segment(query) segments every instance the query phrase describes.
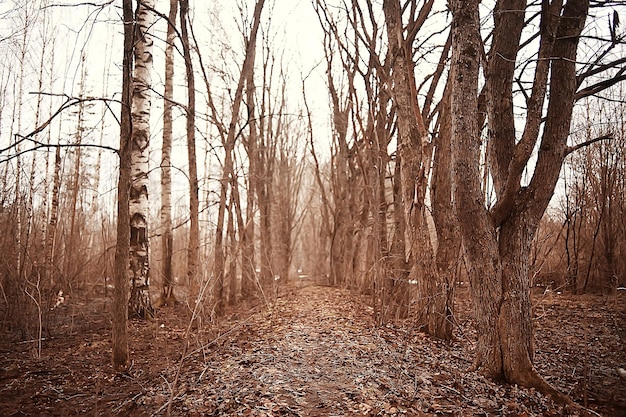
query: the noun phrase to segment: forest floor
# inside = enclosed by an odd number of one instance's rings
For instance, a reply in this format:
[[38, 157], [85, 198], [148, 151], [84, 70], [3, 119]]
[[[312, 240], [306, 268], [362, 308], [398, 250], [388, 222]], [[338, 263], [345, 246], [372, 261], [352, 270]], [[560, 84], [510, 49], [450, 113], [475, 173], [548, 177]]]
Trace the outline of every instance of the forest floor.
[[620, 379], [616, 368], [626, 366], [625, 338], [626, 314], [626, 293], [608, 297], [551, 294], [535, 296], [536, 366], [551, 384], [587, 409], [564, 409], [539, 393], [506, 384], [497, 384], [466, 370], [473, 357], [475, 341], [467, 289], [458, 291], [456, 307], [456, 341], [443, 343], [414, 330], [411, 321], [375, 326], [369, 299], [338, 289], [310, 284], [284, 288], [272, 305], [257, 307], [256, 312], [234, 314], [220, 321], [220, 326], [198, 323], [187, 333], [190, 312], [185, 306], [159, 309], [154, 322], [130, 322], [131, 369], [125, 375], [114, 375], [110, 363], [110, 320], [103, 304], [69, 301], [58, 309], [54, 327], [43, 342], [40, 359], [36, 359], [36, 342], [20, 342], [9, 335], [0, 335], [0, 416], [166, 416], [187, 416], [515, 416], [519, 417], [573, 415], [626, 416], [626, 380]]

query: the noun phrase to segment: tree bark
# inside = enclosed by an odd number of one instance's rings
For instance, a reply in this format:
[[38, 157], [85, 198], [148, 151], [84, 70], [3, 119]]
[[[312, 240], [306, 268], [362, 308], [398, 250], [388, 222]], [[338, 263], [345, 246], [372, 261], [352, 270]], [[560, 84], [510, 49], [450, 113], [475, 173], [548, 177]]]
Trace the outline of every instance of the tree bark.
[[171, 198], [172, 194], [171, 187], [171, 158], [173, 129], [172, 124], [173, 94], [174, 62], [174, 44], [176, 35], [175, 24], [178, 11], [178, 0], [170, 0], [170, 8], [169, 12], [165, 54], [165, 73], [163, 123], [162, 149], [161, 162], [161, 243], [163, 263], [161, 293], [158, 305], [173, 305], [177, 302], [174, 293], [174, 284], [172, 267], [173, 245], [172, 217]]
[[196, 152], [195, 135], [195, 84], [193, 68], [189, 44], [187, 25], [189, 24], [188, 13], [188, 0], [180, 0], [181, 33], [186, 72], [187, 86], [187, 94], [188, 102], [186, 110], [186, 129], [189, 171], [190, 203], [190, 223], [187, 259], [187, 266], [188, 284], [191, 285], [196, 279], [199, 257], [199, 193]]
[[[575, 63], [578, 39], [585, 21], [589, 4], [588, 0], [569, 0], [562, 11], [551, 56], [559, 58], [551, 60], [550, 95], [544, 131], [533, 176], [528, 187], [520, 187], [520, 176], [536, 140], [534, 118], [542, 107], [532, 101], [543, 102], [543, 76], [548, 73], [538, 65], [530, 101], [524, 134], [518, 143], [509, 137], [499, 136], [491, 140], [503, 141], [493, 149], [506, 155], [494, 155], [495, 176], [501, 176], [497, 202], [490, 213], [486, 208], [480, 184], [480, 127], [477, 122], [478, 106], [477, 98], [478, 76], [481, 42], [479, 31], [478, 0], [453, 2], [452, 113], [454, 173], [456, 210], [470, 267], [468, 271], [474, 298], [479, 339], [474, 367], [489, 377], [534, 388], [562, 402], [571, 402], [542, 379], [533, 367], [533, 341], [529, 285], [529, 264], [531, 244], [542, 216], [552, 196], [566, 152], [576, 85]], [[549, 53], [554, 34], [549, 31], [556, 27], [553, 20], [555, 9], [544, 15], [540, 54]], [[500, 104], [492, 97], [488, 114], [499, 114]], [[506, 123], [495, 117], [488, 122], [507, 128]], [[507, 158], [509, 162], [506, 170], [501, 166]]]
[[453, 323], [454, 289], [457, 277], [458, 263], [460, 255], [461, 238], [458, 226], [458, 220], [454, 214], [452, 184], [451, 125], [451, 118], [449, 92], [445, 92], [441, 105], [439, 130], [436, 140], [436, 146], [434, 158], [431, 191], [432, 211], [433, 219], [437, 233], [436, 266], [439, 279], [433, 302], [435, 312], [444, 312], [444, 314], [433, 314], [428, 317], [428, 322], [433, 334], [442, 339], [452, 339]]
[[247, 140], [243, 141], [248, 156], [249, 164], [247, 180], [248, 188], [246, 195], [246, 222], [243, 228], [240, 229], [241, 249], [241, 294], [243, 299], [248, 299], [257, 293], [258, 283], [255, 261], [255, 247], [254, 243], [255, 229], [254, 214], [256, 202], [254, 197], [256, 192], [258, 173], [258, 129], [256, 115], [254, 72], [251, 71], [247, 76], [246, 83], [246, 97], [247, 101], [249, 134]]
[[132, 73], [134, 34], [134, 22], [132, 6], [132, 0], [123, 0], [124, 39], [123, 50], [120, 131], [120, 149], [119, 154], [120, 162], [117, 199], [117, 231], [114, 267], [114, 281], [115, 285], [112, 318], [112, 364], [115, 372], [123, 372], [127, 370], [130, 360], [127, 330], [128, 311], [130, 232], [129, 196], [131, 183], [130, 144], [131, 140], [132, 124], [131, 108], [132, 104]]
[[[333, 157], [334, 161], [333, 180], [334, 211], [330, 249], [330, 268], [331, 274], [330, 279], [332, 285], [341, 286], [345, 285], [346, 281], [352, 281], [353, 275], [352, 261], [353, 247], [353, 234], [354, 228], [352, 215], [354, 211], [351, 205], [350, 168], [351, 164], [347, 139], [350, 109], [348, 103], [342, 103], [333, 79], [332, 70], [332, 56], [327, 56], [327, 62], [328, 68], [327, 75], [332, 104], [332, 117], [334, 133], [335, 151]], [[354, 76], [349, 74], [348, 77], [351, 83]]]
[[479, 168], [481, 142], [477, 123], [478, 105], [477, 95], [478, 91], [479, 54], [481, 42], [479, 28], [478, 0], [463, 1], [457, 0], [451, 3], [454, 16], [452, 26], [453, 35], [451, 84], [452, 134], [453, 172], [455, 207], [469, 263], [468, 273], [473, 292], [478, 340], [474, 368], [480, 368], [486, 376], [496, 379], [503, 377], [502, 352], [498, 335], [498, 318], [500, 302], [502, 298], [501, 269], [496, 235], [483, 201]]
[[[411, 50], [411, 39], [405, 39], [401, 13], [401, 6], [399, 0], [384, 0], [383, 5], [390, 52], [387, 58], [391, 60], [392, 98], [397, 111], [398, 139], [398, 154], [400, 162], [400, 184], [408, 247], [407, 255], [408, 266], [411, 270], [411, 276], [417, 279], [419, 285], [418, 323], [425, 325], [427, 332], [441, 333], [429, 318], [433, 315], [445, 316], [445, 308], [441, 311], [434, 311], [436, 304], [432, 302], [443, 287], [437, 273], [424, 204], [430, 160], [430, 149], [428, 135], [418, 106]], [[408, 283], [401, 279], [393, 282], [393, 291], [396, 295], [397, 315], [403, 318], [408, 312]], [[422, 12], [427, 14], [433, 3], [427, 3]]]
[[147, 318], [153, 316], [153, 308], [151, 302], [149, 290], [150, 273], [149, 264], [149, 249], [148, 228], [149, 206], [148, 196], [149, 182], [148, 176], [149, 164], [150, 118], [151, 102], [151, 74], [153, 61], [152, 54], [153, 39], [149, 33], [153, 25], [154, 17], [152, 10], [154, 6], [154, 0], [143, 0], [139, 5], [136, 18], [136, 36], [134, 54], [134, 67], [132, 109], [132, 128], [130, 144], [131, 181], [129, 190], [130, 240], [130, 268], [131, 290], [129, 302], [129, 313], [131, 317]]

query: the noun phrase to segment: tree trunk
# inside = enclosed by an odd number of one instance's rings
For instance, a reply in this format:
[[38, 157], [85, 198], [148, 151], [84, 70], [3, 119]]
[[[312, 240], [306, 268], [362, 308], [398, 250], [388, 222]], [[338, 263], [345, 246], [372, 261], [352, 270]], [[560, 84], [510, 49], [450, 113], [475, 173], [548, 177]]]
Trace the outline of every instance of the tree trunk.
[[196, 155], [195, 134], [195, 85], [193, 68], [189, 45], [187, 25], [188, 23], [188, 0], [180, 0], [180, 12], [182, 42], [185, 62], [187, 85], [188, 104], [186, 110], [186, 126], [189, 174], [190, 200], [190, 223], [188, 249], [188, 269], [187, 273], [189, 286], [196, 279], [199, 258], [199, 192]]
[[255, 6], [253, 23], [246, 47], [246, 52], [239, 79], [233, 100], [231, 120], [225, 140], [224, 147], [225, 157], [220, 186], [220, 197], [216, 230], [216, 235], [214, 256], [213, 274], [215, 281], [213, 298], [215, 305], [214, 309], [219, 316], [223, 311], [224, 262], [225, 264], [223, 242], [224, 226], [228, 187], [234, 177], [233, 164], [233, 152], [237, 136], [237, 123], [243, 99], [243, 90], [245, 82], [250, 77], [254, 70], [256, 41], [261, 15], [265, 0], [258, 0]]
[[131, 166], [130, 161], [132, 122], [131, 110], [132, 100], [132, 71], [134, 36], [134, 23], [132, 5], [132, 0], [123, 0], [123, 6], [124, 38], [122, 72], [122, 84], [120, 130], [120, 147], [119, 156], [120, 162], [117, 199], [117, 231], [114, 270], [114, 280], [115, 286], [113, 302], [112, 323], [112, 364], [115, 372], [123, 372], [127, 370], [129, 363], [129, 353], [127, 327], [128, 313], [128, 306], [130, 243], [130, 237], [129, 192], [131, 184]]
[[173, 94], [174, 62], [174, 45], [176, 34], [175, 27], [176, 17], [178, 10], [178, 0], [170, 0], [170, 7], [168, 19], [167, 39], [165, 53], [165, 72], [162, 149], [161, 164], [161, 243], [163, 263], [162, 270], [162, 279], [161, 294], [157, 305], [174, 305], [176, 301], [174, 290], [174, 282], [172, 274], [173, 239], [171, 198], [172, 194], [171, 187], [171, 167], [172, 135], [173, 131], [172, 124]]
[[148, 195], [149, 183], [148, 175], [149, 165], [150, 116], [151, 104], [151, 90], [152, 50], [153, 40], [149, 32], [152, 27], [154, 20], [152, 9], [154, 5], [154, 0], [140, 1], [136, 19], [137, 38], [135, 42], [135, 68], [133, 80], [132, 117], [132, 129], [130, 145], [131, 177], [129, 200], [130, 230], [130, 267], [131, 289], [129, 304], [129, 313], [131, 317], [147, 318], [153, 315], [153, 310], [150, 297], [149, 288], [150, 273], [149, 266], [149, 242], [148, 229], [149, 207]]
[[228, 210], [227, 232], [228, 240], [228, 260], [226, 280], [228, 284], [228, 305], [235, 305], [237, 301], [237, 292], [238, 288], [237, 275], [237, 267], [238, 245], [235, 230], [235, 218], [233, 213], [235, 210], [235, 205], [232, 193]]
[[247, 139], [244, 143], [248, 157], [249, 165], [247, 180], [248, 186], [248, 190], [246, 194], [246, 222], [243, 228], [240, 229], [241, 261], [241, 295], [244, 300], [248, 299], [257, 293], [258, 285], [255, 262], [255, 247], [254, 243], [255, 229], [254, 215], [255, 201], [255, 194], [257, 185], [258, 171], [258, 130], [255, 112], [255, 92], [254, 73], [250, 72], [246, 80], [246, 93], [248, 109], [249, 124], [249, 134]]
[[436, 148], [434, 157], [431, 192], [432, 210], [433, 219], [437, 233], [436, 266], [439, 280], [433, 301], [433, 312], [446, 312], [442, 314], [431, 314], [428, 318], [429, 332], [437, 337], [448, 340], [452, 338], [453, 324], [454, 287], [457, 276], [457, 267], [460, 255], [461, 237], [459, 233], [458, 222], [454, 212], [452, 189], [451, 120], [449, 94], [445, 93], [442, 101], [440, 117], [440, 126], [436, 141]]
[[[553, 194], [563, 161], [567, 153], [567, 143], [576, 88], [575, 68], [578, 39], [585, 20], [589, 4], [587, 0], [569, 0], [563, 11], [552, 52], [543, 48], [549, 45], [550, 31], [542, 32], [540, 55], [547, 53], [561, 59], [551, 60], [550, 96], [543, 135], [533, 176], [528, 187], [521, 187], [520, 178], [536, 139], [536, 115], [542, 107], [533, 102], [542, 103], [542, 76], [548, 72], [538, 66], [523, 136], [509, 156], [496, 156], [509, 159], [507, 172], [496, 166], [495, 171], [501, 178], [498, 200], [490, 213], [485, 207], [480, 182], [480, 131], [477, 121], [478, 108], [477, 94], [481, 41], [479, 31], [478, 0], [453, 2], [452, 109], [453, 149], [456, 210], [469, 264], [469, 276], [474, 298], [478, 333], [477, 354], [474, 367], [489, 377], [534, 388], [562, 402], [571, 402], [542, 379], [533, 367], [533, 340], [528, 276], [531, 244], [542, 216]], [[553, 19], [553, 11], [544, 15], [545, 19]], [[497, 118], [489, 123], [499, 123]], [[542, 28], [549, 27], [549, 21]]]
[[[78, 199], [82, 183], [81, 178], [83, 174], [81, 170], [83, 155], [83, 150], [80, 146], [83, 138], [84, 122], [85, 102], [81, 102], [78, 106], [77, 121], [76, 130], [74, 134], [74, 143], [79, 146], [72, 149], [70, 155], [73, 155], [73, 170], [68, 191], [71, 193], [70, 206], [70, 224], [69, 235], [65, 243], [65, 251], [63, 275], [68, 285], [73, 277], [77, 261], [80, 257], [76, 253], [79, 249], [77, 244], [76, 229]], [[85, 93], [86, 72], [85, 57], [83, 54], [81, 61], [82, 66], [79, 97], [84, 97]]]
[[334, 154], [334, 179], [333, 184], [334, 208], [333, 224], [330, 251], [330, 275], [331, 285], [342, 286], [348, 281], [352, 281], [353, 222], [351, 206], [350, 171], [349, 149], [347, 139], [350, 109], [348, 103], [341, 103], [340, 97], [333, 80], [332, 73], [332, 62], [329, 57], [327, 74], [332, 103], [334, 138], [336, 145], [336, 150]]
[[477, 95], [478, 91], [479, 54], [481, 42], [479, 28], [478, 0], [462, 1], [458, 0], [451, 4], [454, 16], [452, 26], [453, 35], [451, 84], [452, 136], [453, 170], [455, 207], [470, 267], [468, 273], [475, 305], [476, 324], [478, 333], [478, 341], [474, 368], [480, 368], [486, 376], [497, 379], [503, 377], [502, 351], [499, 340], [498, 327], [499, 304], [502, 298], [501, 269], [495, 232], [482, 198], [479, 164], [481, 143], [477, 121], [478, 105]]
[[[428, 323], [431, 315], [445, 316], [445, 307], [440, 311], [434, 311], [435, 306], [432, 302], [437, 296], [438, 289], [443, 287], [437, 273], [424, 204], [430, 160], [428, 135], [418, 105], [410, 43], [411, 39], [405, 39], [401, 15], [401, 6], [399, 0], [385, 0], [383, 4], [389, 44], [391, 64], [391, 77], [393, 82], [392, 99], [397, 110], [398, 140], [398, 153], [400, 161], [400, 183], [407, 240], [409, 245], [407, 254], [411, 275], [419, 282], [419, 293], [418, 314], [422, 317], [418, 322], [425, 325], [427, 332], [434, 331]], [[394, 284], [394, 293], [402, 298], [396, 300], [399, 318], [408, 314], [408, 284], [402, 280], [397, 280]], [[424, 6], [426, 11], [433, 5], [430, 3]]]

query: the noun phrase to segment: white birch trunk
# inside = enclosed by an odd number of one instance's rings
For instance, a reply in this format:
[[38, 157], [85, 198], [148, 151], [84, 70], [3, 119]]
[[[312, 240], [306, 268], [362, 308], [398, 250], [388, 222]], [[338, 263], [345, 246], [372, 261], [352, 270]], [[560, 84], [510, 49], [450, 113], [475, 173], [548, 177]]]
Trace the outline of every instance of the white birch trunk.
[[131, 183], [129, 201], [130, 227], [130, 265], [131, 291], [129, 303], [129, 315], [144, 318], [152, 315], [152, 307], [149, 293], [149, 258], [148, 227], [149, 207], [148, 196], [149, 182], [148, 178], [149, 162], [150, 117], [151, 103], [151, 74], [153, 61], [152, 52], [153, 40], [149, 33], [154, 21], [154, 14], [150, 11], [154, 6], [154, 0], [141, 1], [137, 14], [137, 26], [134, 56], [135, 60], [135, 69], [133, 79], [132, 112], [132, 130], [130, 160], [131, 158]]

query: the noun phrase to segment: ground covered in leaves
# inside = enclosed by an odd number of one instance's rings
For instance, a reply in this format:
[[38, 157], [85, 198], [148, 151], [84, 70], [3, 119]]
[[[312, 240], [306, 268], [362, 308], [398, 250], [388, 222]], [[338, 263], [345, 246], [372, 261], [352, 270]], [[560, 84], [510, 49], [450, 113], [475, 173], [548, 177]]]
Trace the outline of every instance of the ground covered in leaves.
[[110, 365], [110, 324], [105, 303], [88, 305], [67, 303], [42, 345], [41, 357], [37, 359], [36, 343], [4, 335], [0, 341], [0, 416], [316, 416], [491, 416], [626, 415], [626, 383], [616, 371], [626, 366], [624, 342], [626, 318], [626, 295], [603, 297], [539, 294], [535, 296], [536, 366], [552, 385], [587, 409], [565, 409], [535, 391], [489, 381], [466, 370], [473, 357], [474, 337], [469, 299], [462, 289], [457, 297], [457, 340], [447, 343], [436, 341], [415, 330], [410, 321], [376, 326], [368, 299], [334, 288], [312, 285], [285, 287], [274, 302], [247, 313], [238, 312], [217, 324], [195, 321], [189, 326], [190, 311], [184, 306], [160, 309], [154, 322], [130, 322], [130, 332], [133, 363], [127, 375], [114, 375]]

